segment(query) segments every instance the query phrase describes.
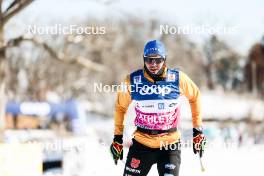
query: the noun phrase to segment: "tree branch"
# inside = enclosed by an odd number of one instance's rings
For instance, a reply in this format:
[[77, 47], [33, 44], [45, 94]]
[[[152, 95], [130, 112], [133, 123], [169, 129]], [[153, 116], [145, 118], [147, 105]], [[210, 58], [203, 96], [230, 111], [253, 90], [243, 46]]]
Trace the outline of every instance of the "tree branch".
[[11, 4], [6, 8], [5, 12], [9, 11], [9, 10], [17, 4], [18, 0], [13, 0], [13, 2], [11, 2]]
[[23, 9], [33, 2], [33, 0], [14, 0], [2, 15], [2, 24], [6, 23], [7, 21]]
[[4, 0], [0, 0], [0, 13], [2, 16], [2, 1]]
[[21, 36], [16, 38], [15, 38], [8, 41], [8, 42], [4, 47], [0, 48], [0, 51], [9, 47], [14, 47], [19, 46], [22, 42], [27, 41], [31, 42], [41, 47], [49, 53], [51, 57], [65, 63], [71, 64], [71, 63], [80, 65], [89, 69], [94, 70], [100, 72], [106, 72], [108, 68], [101, 64], [93, 62], [85, 58], [81, 57], [77, 57], [76, 59], [72, 60], [66, 60], [65, 54], [63, 53], [58, 53], [57, 55], [57, 52], [44, 42], [41, 40], [35, 37], [31, 38], [27, 38], [23, 36]]

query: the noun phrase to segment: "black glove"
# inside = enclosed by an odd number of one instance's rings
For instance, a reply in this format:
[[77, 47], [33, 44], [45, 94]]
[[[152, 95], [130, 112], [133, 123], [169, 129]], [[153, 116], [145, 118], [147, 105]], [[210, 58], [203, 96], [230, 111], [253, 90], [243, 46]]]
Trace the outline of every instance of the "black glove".
[[110, 151], [114, 160], [114, 161], [116, 165], [119, 159], [122, 160], [123, 158], [123, 135], [115, 135], [112, 143], [110, 147]]
[[204, 152], [204, 148], [206, 143], [206, 139], [202, 131], [202, 129], [194, 128], [193, 129], [193, 150], [194, 154], [198, 153], [199, 152], [200, 157], [202, 157]]

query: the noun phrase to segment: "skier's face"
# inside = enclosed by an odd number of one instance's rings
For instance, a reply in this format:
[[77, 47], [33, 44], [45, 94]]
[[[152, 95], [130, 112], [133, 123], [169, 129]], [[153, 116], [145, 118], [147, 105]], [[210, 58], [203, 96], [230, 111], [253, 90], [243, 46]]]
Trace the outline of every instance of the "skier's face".
[[164, 63], [165, 59], [161, 57], [158, 55], [154, 56], [145, 57], [144, 60], [145, 64], [148, 70], [153, 74], [157, 74], [162, 67]]

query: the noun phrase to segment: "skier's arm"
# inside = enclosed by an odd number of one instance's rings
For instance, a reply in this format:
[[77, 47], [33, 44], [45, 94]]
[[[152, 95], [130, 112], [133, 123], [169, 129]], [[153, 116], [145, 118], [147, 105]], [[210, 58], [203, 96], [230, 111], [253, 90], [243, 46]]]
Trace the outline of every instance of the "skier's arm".
[[118, 91], [117, 96], [116, 102], [115, 105], [114, 122], [115, 124], [114, 135], [123, 135], [124, 123], [123, 125], [124, 119], [124, 117], [130, 103], [131, 103], [130, 86], [130, 80], [128, 75], [124, 82], [127, 86], [127, 90], [122, 90]]
[[191, 109], [192, 115], [192, 123], [194, 128], [198, 128], [198, 127], [202, 126], [202, 120], [200, 115], [201, 111], [200, 100], [200, 92], [198, 88], [195, 84], [185, 73], [181, 72], [180, 73], [179, 79], [180, 81], [180, 90], [182, 94], [186, 96], [189, 101]]

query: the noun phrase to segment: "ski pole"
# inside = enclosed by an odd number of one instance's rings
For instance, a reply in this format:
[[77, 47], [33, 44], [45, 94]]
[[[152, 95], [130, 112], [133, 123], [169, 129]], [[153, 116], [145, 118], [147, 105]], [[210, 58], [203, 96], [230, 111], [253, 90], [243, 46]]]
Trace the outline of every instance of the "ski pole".
[[199, 154], [198, 158], [199, 156], [200, 165], [202, 173], [203, 172], [205, 171], [205, 168], [203, 164], [202, 158]]

